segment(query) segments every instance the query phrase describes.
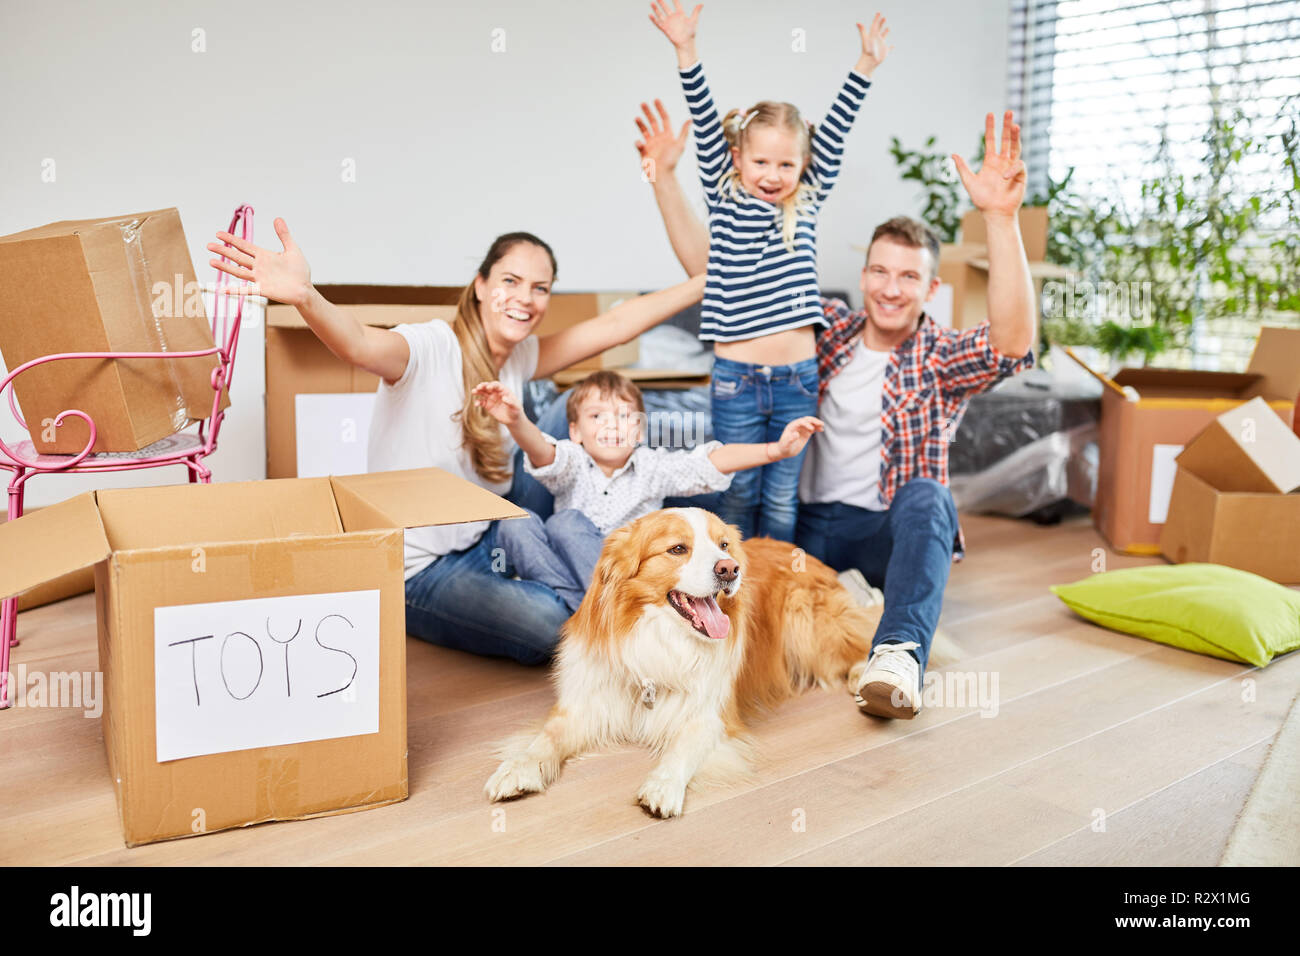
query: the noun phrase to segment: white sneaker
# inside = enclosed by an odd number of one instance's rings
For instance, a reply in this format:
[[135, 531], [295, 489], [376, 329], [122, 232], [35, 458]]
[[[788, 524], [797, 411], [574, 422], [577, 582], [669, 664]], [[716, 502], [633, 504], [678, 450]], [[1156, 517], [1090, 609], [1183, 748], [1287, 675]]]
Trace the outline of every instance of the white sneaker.
[[864, 608], [883, 604], [883, 594], [881, 590], [870, 586], [861, 571], [856, 568], [849, 568], [837, 575], [838, 579], [858, 604]]
[[919, 649], [920, 645], [915, 642], [878, 644], [874, 647], [865, 670], [858, 684], [856, 700], [863, 712], [883, 717], [910, 719], [918, 713], [921, 705], [920, 668], [918, 661], [909, 651]]

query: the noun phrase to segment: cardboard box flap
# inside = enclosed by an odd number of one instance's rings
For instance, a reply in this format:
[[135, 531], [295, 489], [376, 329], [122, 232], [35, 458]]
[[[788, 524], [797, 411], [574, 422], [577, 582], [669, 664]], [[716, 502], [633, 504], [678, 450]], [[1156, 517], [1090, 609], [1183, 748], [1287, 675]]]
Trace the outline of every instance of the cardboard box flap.
[[166, 548], [199, 544], [241, 542], [309, 535], [333, 535], [341, 530], [336, 516], [331, 488], [324, 478], [190, 484], [99, 491], [97, 498], [101, 520], [115, 550]]
[[1246, 390], [1260, 381], [1262, 376], [1256, 373], [1236, 373], [1160, 368], [1134, 367], [1121, 369], [1111, 378], [1117, 385], [1134, 387], [1142, 397], [1186, 397], [1190, 398], [1209, 397], [1241, 397]]
[[167, 209], [161, 209], [130, 215], [95, 219], [67, 220], [59, 221], [0, 237], [0, 242], [19, 241], [31, 239], [79, 234], [98, 226], [115, 225], [135, 219], [141, 219], [158, 215], [171, 211]]
[[[364, 325], [383, 328], [391, 328], [403, 324], [418, 324], [437, 319], [449, 322], [455, 320], [456, 306], [438, 305], [375, 304], [362, 306], [348, 306], [346, 312]], [[266, 309], [265, 316], [267, 326], [275, 328], [306, 329], [310, 328], [295, 307], [273, 304]]]
[[428, 468], [330, 477], [339, 513], [347, 532], [385, 528], [407, 528], [523, 516], [525, 511], [484, 488], [437, 468]]
[[1300, 329], [1271, 326], [1261, 326], [1247, 371], [1261, 375], [1261, 381], [1250, 390], [1250, 394], [1273, 400], [1294, 401], [1300, 391]]
[[96, 505], [95, 492], [87, 492], [58, 504], [42, 508], [18, 519], [0, 524], [0, 598], [12, 597], [22, 591], [69, 573], [94, 565], [111, 553], [111, 548]]
[[1264, 399], [1257, 397], [1221, 415], [1190, 442], [1176, 460], [1180, 465], [1219, 491], [1230, 492], [1287, 494], [1300, 487], [1300, 441]]

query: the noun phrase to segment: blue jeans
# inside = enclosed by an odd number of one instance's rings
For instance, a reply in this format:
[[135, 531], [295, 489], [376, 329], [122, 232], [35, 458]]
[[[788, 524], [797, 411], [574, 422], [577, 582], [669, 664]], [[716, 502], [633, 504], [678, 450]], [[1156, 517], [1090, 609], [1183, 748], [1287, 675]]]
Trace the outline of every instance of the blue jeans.
[[[714, 438], [724, 443], [763, 443], [777, 441], [790, 421], [816, 413], [818, 408], [818, 377], [816, 357], [785, 366], [762, 366], [717, 358], [713, 368], [711, 388], [711, 409]], [[756, 534], [793, 542], [798, 510], [798, 486], [805, 449], [797, 456], [735, 473], [730, 487], [721, 497], [719, 516], [738, 527], [746, 539]]]
[[507, 657], [528, 665], [549, 661], [559, 640], [559, 629], [572, 613], [555, 589], [535, 580], [513, 580], [499, 537], [503, 524], [528, 522], [524, 517], [493, 522], [477, 543], [464, 550], [443, 555], [405, 583], [407, 633], [428, 642], [482, 655]]
[[543, 522], [537, 514], [530, 512], [527, 517], [504, 520], [496, 522], [497, 543], [502, 548], [506, 562], [523, 579], [539, 582], [555, 590], [571, 612], [576, 612], [584, 596], [605, 539], [586, 515], [574, 509], [566, 509], [553, 514]]
[[913, 641], [920, 645], [920, 652], [913, 651], [924, 673], [934, 633], [937, 627], [958, 529], [957, 511], [948, 488], [931, 478], [914, 478], [899, 487], [888, 510], [877, 512], [838, 502], [805, 504], [800, 509], [796, 544], [837, 571], [856, 566], [872, 585], [884, 591], [884, 611], [872, 644]]

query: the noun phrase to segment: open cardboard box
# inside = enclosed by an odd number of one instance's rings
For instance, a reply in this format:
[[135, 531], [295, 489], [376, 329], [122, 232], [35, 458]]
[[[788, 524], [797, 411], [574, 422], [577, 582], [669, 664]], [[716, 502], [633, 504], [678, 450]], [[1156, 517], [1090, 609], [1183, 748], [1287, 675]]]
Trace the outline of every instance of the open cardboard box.
[[[300, 452], [304, 458], [304, 473], [327, 474], [331, 463], [364, 470], [369, 418], [379, 378], [337, 359], [308, 328], [295, 307], [275, 303], [266, 309], [266, 389], [267, 477], [272, 478], [298, 477]], [[385, 328], [434, 320], [453, 322], [462, 287], [405, 286], [317, 285], [322, 295], [366, 325]], [[546, 315], [536, 332], [545, 336], [597, 315], [636, 293], [556, 293], [551, 296]], [[572, 367], [581, 377], [592, 370], [630, 365], [639, 357], [636, 341], [612, 348]]]
[[0, 525], [0, 598], [77, 569], [94, 565], [100, 666], [104, 676], [104, 738], [125, 841], [134, 845], [250, 824], [360, 810], [404, 799], [408, 795], [403, 557], [403, 528], [520, 516], [521, 509], [468, 481], [433, 468], [342, 477], [93, 491]]
[[1262, 398], [1256, 398], [1220, 415], [1190, 442], [1177, 459], [1177, 469], [1167, 519], [1160, 536], [1160, 551], [1173, 562], [1211, 562], [1249, 571], [1284, 584], [1300, 584], [1300, 454], [1300, 439]]
[[1261, 398], [1286, 422], [1290, 421], [1295, 397], [1300, 388], [1300, 330], [1265, 326], [1261, 329], [1246, 373], [1233, 373], [1151, 368], [1124, 368], [1112, 377], [1097, 375], [1107, 386], [1103, 392], [1099, 436], [1099, 472], [1092, 520], [1111, 547], [1126, 553], [1154, 555], [1160, 553], [1161, 528], [1165, 522], [1176, 471], [1175, 458], [1188, 443], [1220, 415], [1252, 399]]
[[[58, 222], [0, 237], [0, 353], [10, 371], [38, 357], [65, 352], [183, 352], [213, 348], [213, 339], [177, 209], [171, 208], [116, 217]], [[96, 423], [95, 451], [135, 451], [211, 415], [214, 395], [210, 376], [218, 361], [215, 354], [181, 359], [62, 360], [35, 367], [14, 379], [14, 390], [38, 453], [75, 454], [86, 446], [90, 432], [82, 418], [68, 417], [58, 429], [51, 426], [57, 415], [72, 408], [86, 412]], [[228, 396], [221, 396], [222, 409], [229, 405]]]

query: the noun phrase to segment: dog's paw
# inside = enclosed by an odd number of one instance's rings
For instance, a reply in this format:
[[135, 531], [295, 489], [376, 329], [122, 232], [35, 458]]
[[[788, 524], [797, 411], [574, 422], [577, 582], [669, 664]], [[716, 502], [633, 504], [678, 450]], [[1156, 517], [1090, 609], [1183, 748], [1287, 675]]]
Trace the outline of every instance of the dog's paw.
[[529, 793], [545, 791], [545, 784], [542, 778], [540, 764], [525, 758], [516, 757], [504, 760], [485, 785], [485, 792], [490, 801], [496, 802]]
[[645, 781], [637, 795], [637, 802], [652, 815], [661, 818], [669, 818], [681, 815], [685, 796], [685, 786], [667, 778], [652, 776]]

